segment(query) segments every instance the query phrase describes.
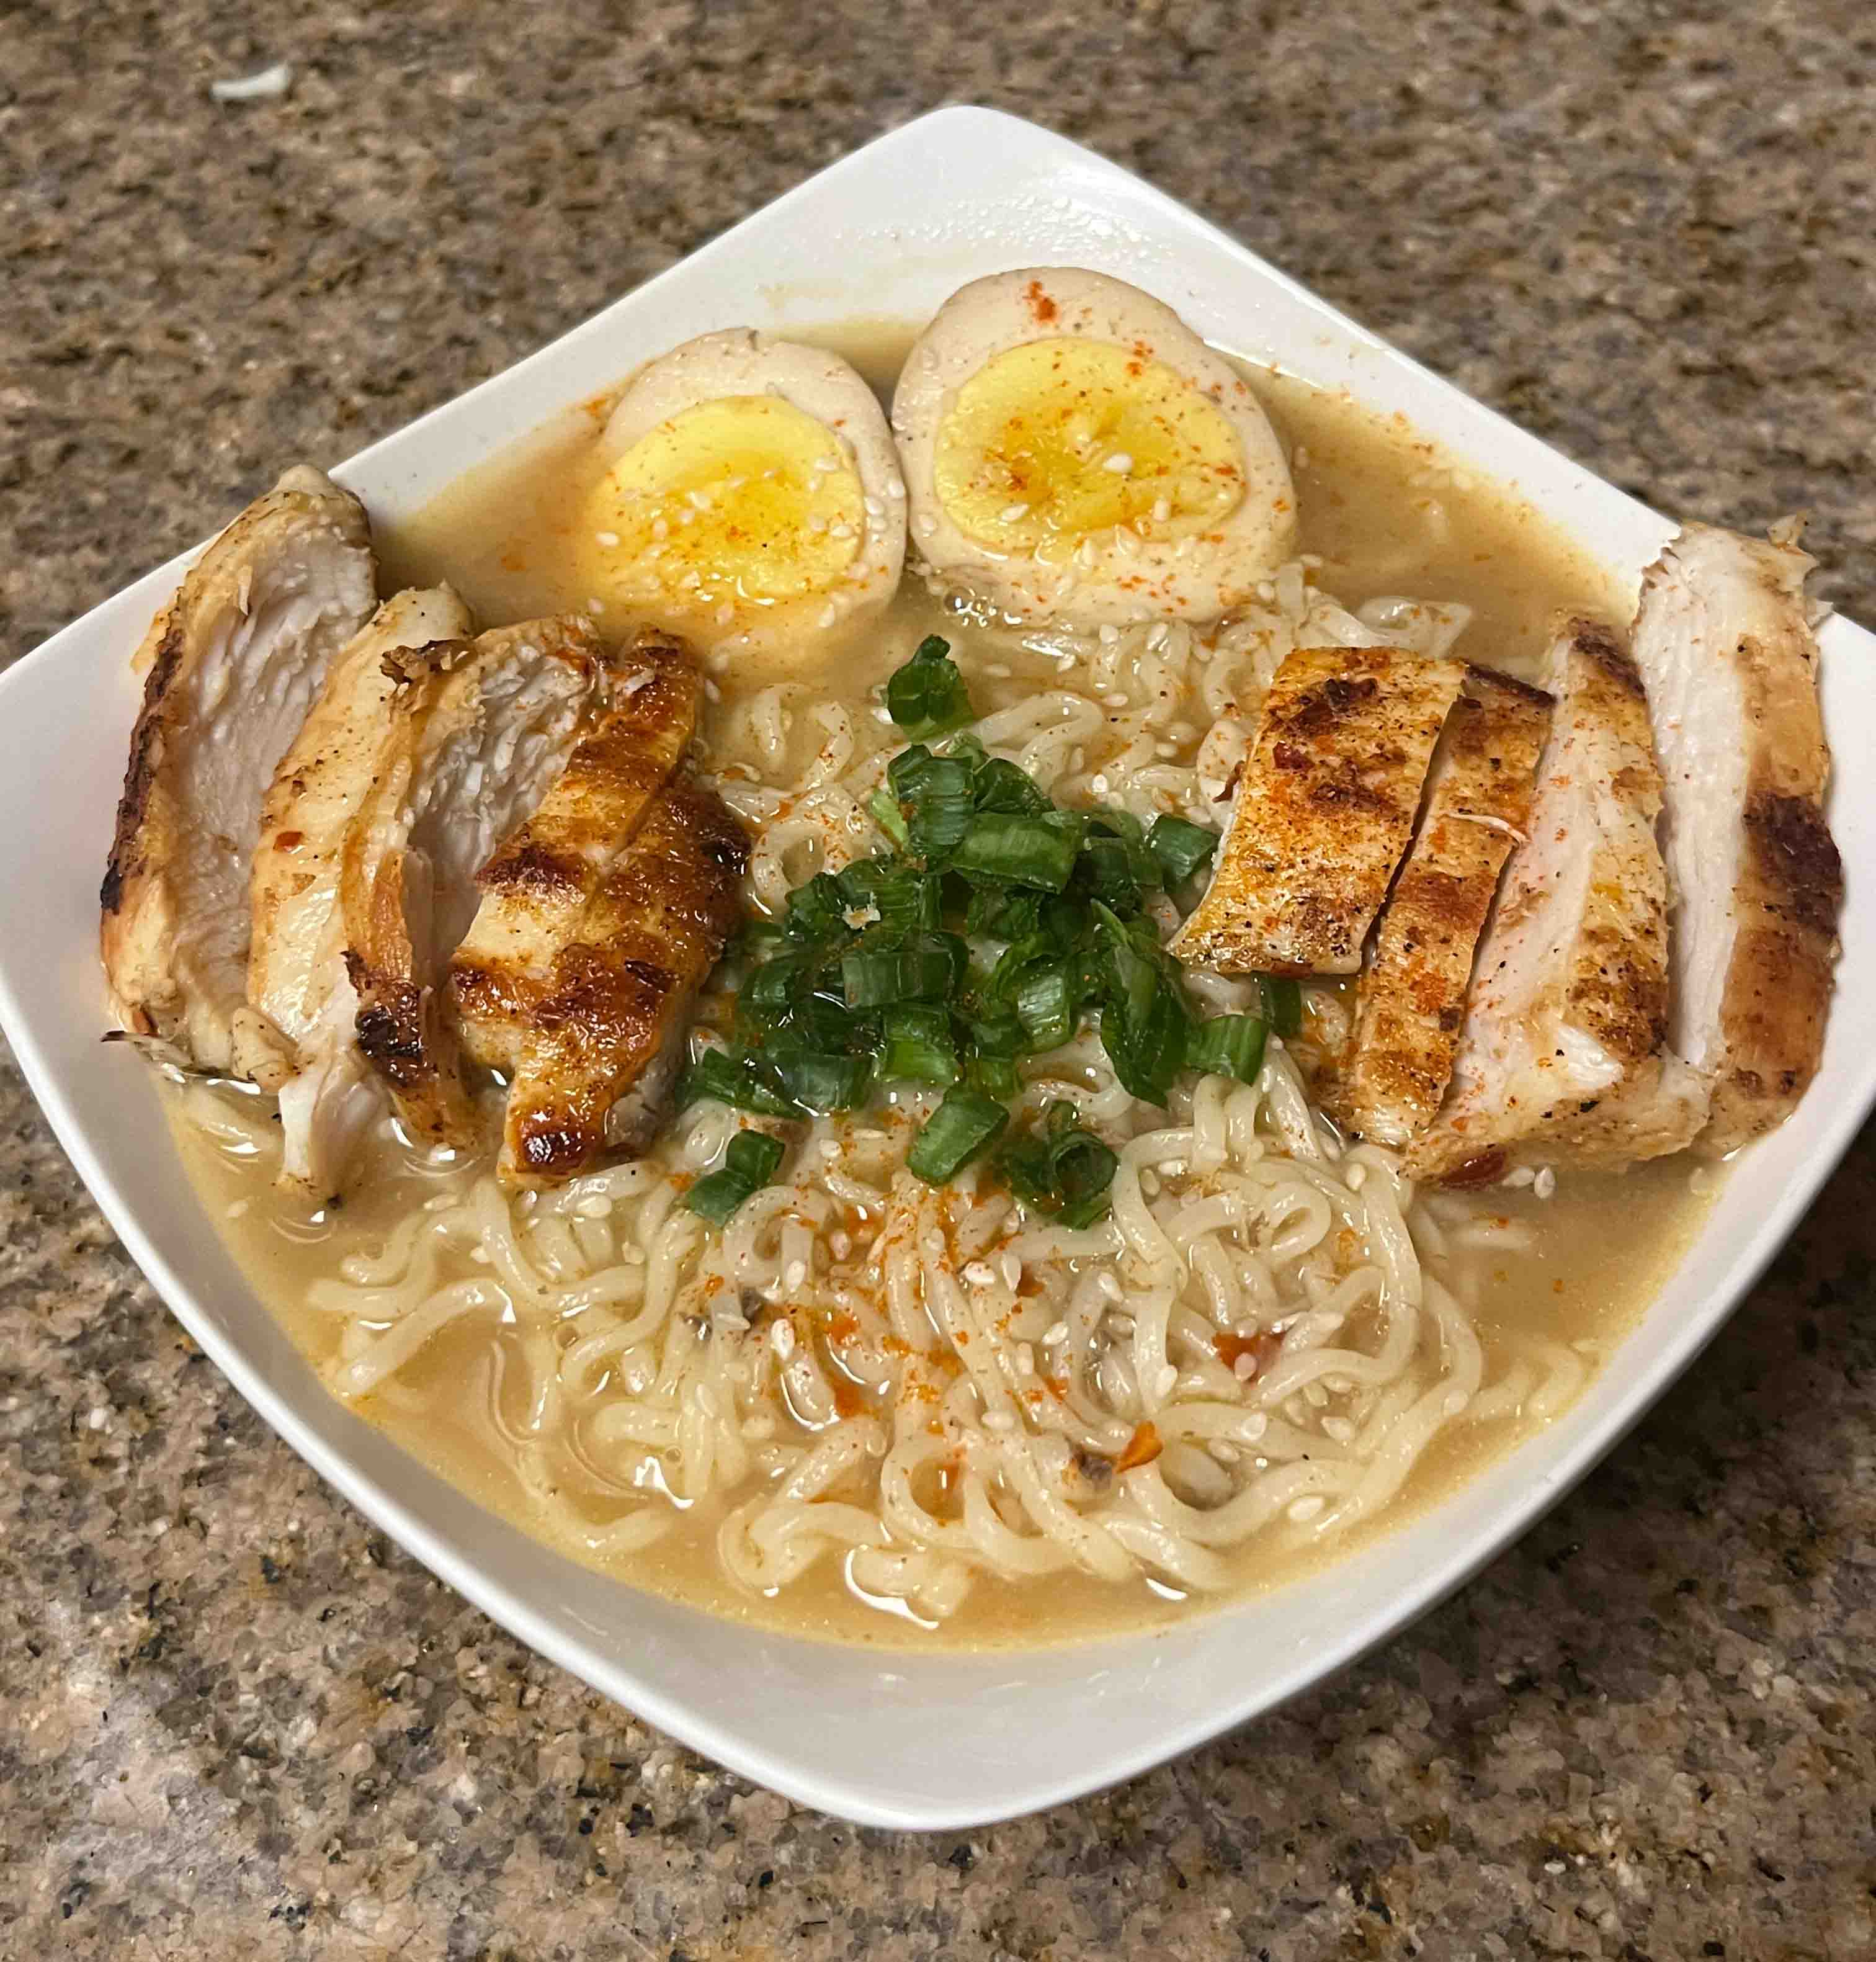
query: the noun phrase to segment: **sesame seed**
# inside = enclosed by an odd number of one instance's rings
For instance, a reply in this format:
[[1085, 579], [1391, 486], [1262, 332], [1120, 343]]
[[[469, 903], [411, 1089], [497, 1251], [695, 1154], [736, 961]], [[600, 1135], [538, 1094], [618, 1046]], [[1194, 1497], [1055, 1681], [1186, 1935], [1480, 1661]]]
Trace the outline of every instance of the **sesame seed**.
[[1006, 1411], [994, 1410], [984, 1412], [982, 1420], [984, 1427], [991, 1431], [1004, 1433], [1013, 1432], [1016, 1427], [1015, 1418]]
[[1124, 452], [1118, 452], [1110, 455], [1104, 462], [1102, 467], [1106, 471], [1118, 475], [1130, 474], [1134, 467], [1134, 459], [1131, 455]]
[[963, 1270], [964, 1279], [975, 1287], [986, 1287], [994, 1285], [997, 1278], [994, 1270], [983, 1261], [974, 1261], [966, 1265]]
[[1176, 1367], [1169, 1363], [1162, 1367], [1155, 1378], [1153, 1393], [1157, 1399], [1163, 1401], [1172, 1395], [1177, 1385], [1178, 1372]]
[[608, 530], [599, 530], [594, 534], [595, 542], [603, 548], [610, 549], [616, 548], [620, 543], [620, 536], [617, 532]]
[[999, 513], [1000, 522], [1007, 523], [1013, 522], [1027, 515], [1029, 510], [1028, 503], [1019, 501], [1012, 503], [1003, 508]]
[[1305, 1523], [1316, 1517], [1324, 1510], [1326, 1501], [1320, 1494], [1313, 1494], [1297, 1500], [1289, 1507], [1287, 1516], [1291, 1521], [1297, 1523]]
[[804, 1283], [807, 1277], [807, 1269], [805, 1261], [797, 1259], [789, 1262], [783, 1270], [783, 1277], [784, 1286], [790, 1289], [798, 1289]]

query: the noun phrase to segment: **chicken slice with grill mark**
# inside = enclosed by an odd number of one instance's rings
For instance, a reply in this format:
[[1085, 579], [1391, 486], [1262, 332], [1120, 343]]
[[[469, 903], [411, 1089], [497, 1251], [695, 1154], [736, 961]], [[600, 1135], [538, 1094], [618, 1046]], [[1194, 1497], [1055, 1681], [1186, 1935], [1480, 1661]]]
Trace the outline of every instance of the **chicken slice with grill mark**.
[[483, 903], [453, 964], [452, 988], [467, 1047], [477, 1060], [509, 1078], [509, 1091], [499, 1174], [509, 1184], [551, 1184], [574, 1174], [605, 1146], [639, 1145], [668, 1088], [692, 1000], [733, 928], [748, 847], [742, 828], [716, 797], [681, 774], [681, 761], [695, 730], [702, 682], [681, 643], [649, 630], [621, 654], [610, 698], [597, 704], [566, 770], [534, 816], [482, 871]]
[[1290, 975], [1354, 973], [1360, 967], [1364, 943], [1409, 840], [1435, 746], [1466, 672], [1463, 663], [1380, 647], [1299, 649], [1288, 656], [1271, 682], [1251, 755], [1242, 769], [1213, 881], [1170, 945], [1184, 962], [1229, 972], [1260, 971]]
[[1526, 834], [1537, 769], [1554, 707], [1550, 695], [1508, 676], [1476, 668], [1468, 673], [1436, 751], [1421, 823], [1383, 911], [1368, 970], [1363, 979], [1352, 1043], [1339, 1072], [1338, 1114], [1363, 1137], [1399, 1148], [1432, 1123], [1453, 1072], [1476, 947], [1513, 844]]
[[1648, 687], [1664, 784], [1666, 853], [1674, 903], [1677, 986], [1672, 1041], [1677, 1054], [1710, 1087], [1712, 1112], [1697, 1148], [1718, 1156], [1776, 1126], [1795, 1106], [1817, 1070], [1833, 982], [1843, 872], [1822, 807], [1831, 765], [1817, 696], [1818, 651], [1802, 592], [1812, 561], [1798, 549], [1702, 526], [1686, 527], [1646, 575], [1635, 633], [1635, 657]]
[[616, 657], [612, 684], [585, 725], [566, 765], [532, 814], [479, 871], [480, 905], [452, 963], [451, 983], [467, 1045], [478, 1063], [511, 1075], [519, 1066], [534, 1007], [550, 985], [555, 958], [572, 938], [601, 880], [641, 821], [651, 800], [672, 775], [694, 734], [701, 699], [701, 679], [680, 641], [649, 629]]
[[333, 663], [320, 696], [276, 772], [263, 804], [251, 878], [253, 941], [247, 974], [247, 999], [294, 1046], [291, 1070], [279, 1088], [283, 1151], [282, 1186], [321, 1200], [340, 1193], [366, 1128], [385, 1108], [385, 1086], [356, 1044], [358, 1000], [346, 967], [346, 933], [340, 890], [346, 839], [354, 818], [368, 797], [391, 728], [393, 698], [404, 681], [401, 657], [474, 633], [472, 616], [448, 586], [400, 593], [384, 604]]
[[1580, 618], [1568, 622], [1552, 649], [1552, 685], [1559, 701], [1540, 765], [1527, 839], [1514, 850], [1482, 945], [1449, 1094], [1434, 1124], [1407, 1149], [1413, 1172], [1469, 1183], [1497, 1176], [1514, 1158], [1554, 1153], [1582, 1162], [1621, 1162], [1677, 1150], [1689, 1142], [1705, 1114], [1699, 1084], [1666, 1050], [1670, 990], [1665, 871], [1654, 832], [1662, 796], [1642, 683], [1633, 661], [1605, 628]]
[[607, 1147], [637, 1150], [649, 1142], [684, 1054], [691, 1004], [735, 926], [749, 845], [742, 826], [713, 793], [680, 775], [655, 794], [630, 842], [601, 877], [573, 935], [556, 951], [545, 989], [534, 1004], [509, 1087], [499, 1174], [509, 1185], [550, 1184], [576, 1175]]
[[475, 876], [502, 842], [524, 825], [559, 779], [576, 743], [582, 712], [608, 678], [610, 661], [589, 625], [576, 616], [560, 616], [493, 631], [474, 641], [441, 644], [401, 663], [404, 679], [395, 692], [372, 781], [348, 832], [340, 883], [348, 974], [358, 998], [358, 1047], [383, 1078], [407, 1127], [431, 1144], [467, 1149], [479, 1142], [484, 1126], [465, 1078], [447, 986], [450, 959], [474, 918], [480, 896]]
[[171, 605], [154, 622], [134, 663], [146, 676], [101, 901], [100, 951], [116, 1015], [132, 1034], [158, 1038], [193, 1066], [278, 1086], [290, 1047], [248, 1001], [249, 877], [266, 790], [337, 654], [377, 605], [375, 563], [363, 506], [314, 468], [297, 465], [232, 522], [190, 570]]

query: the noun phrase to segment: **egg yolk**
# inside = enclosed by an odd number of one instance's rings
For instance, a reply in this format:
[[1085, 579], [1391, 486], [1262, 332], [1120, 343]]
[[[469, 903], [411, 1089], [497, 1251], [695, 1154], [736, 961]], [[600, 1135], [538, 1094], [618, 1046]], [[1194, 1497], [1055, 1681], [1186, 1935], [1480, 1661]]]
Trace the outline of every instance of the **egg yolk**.
[[1175, 540], [1214, 528], [1240, 503], [1246, 489], [1241, 444], [1227, 417], [1191, 382], [1138, 348], [1065, 336], [1028, 342], [992, 356], [959, 390], [938, 430], [934, 465], [936, 494], [949, 518], [970, 538], [991, 548], [1054, 558], [1088, 536], [1125, 527], [1145, 540]]
[[866, 522], [863, 488], [848, 452], [822, 423], [777, 396], [738, 395], [702, 402], [656, 426], [622, 455], [590, 495], [583, 519], [582, 558], [595, 595], [630, 605], [715, 614], [779, 605], [827, 590], [846, 575], [862, 549]]

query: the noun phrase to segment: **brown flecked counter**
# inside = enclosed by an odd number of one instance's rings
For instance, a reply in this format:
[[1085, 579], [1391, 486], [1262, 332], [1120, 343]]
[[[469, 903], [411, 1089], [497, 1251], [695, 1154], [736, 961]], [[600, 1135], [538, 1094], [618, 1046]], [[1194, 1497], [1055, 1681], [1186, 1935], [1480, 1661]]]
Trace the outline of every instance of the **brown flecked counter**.
[[[381, 1539], [271, 1436], [180, 1334], [99, 1220], [10, 1063], [0, 1065], [0, 1957], [824, 1958], [1606, 1958], [1859, 1962], [1876, 1944], [1876, 1149], [1867, 1135], [1739, 1314], [1680, 1387], [1573, 1496], [1454, 1599], [1361, 1664], [1263, 1722], [1111, 1794], [979, 1834], [901, 1838], [834, 1823], [720, 1773], [529, 1654]], [[1876, 15], [1851, 0], [1674, 6], [1403, 0], [936, 9], [652, 4], [90, 7], [55, 0], [8, 10], [0, 41], [0, 660], [8, 660], [223, 519], [293, 458], [331, 462], [526, 353], [867, 137], [944, 100], [974, 99], [1044, 121], [1139, 170], [1398, 344], [1625, 487], [1670, 510], [1744, 526], [1805, 509], [1827, 598], [1876, 621]], [[224, 104], [210, 83], [289, 62], [286, 93]]]

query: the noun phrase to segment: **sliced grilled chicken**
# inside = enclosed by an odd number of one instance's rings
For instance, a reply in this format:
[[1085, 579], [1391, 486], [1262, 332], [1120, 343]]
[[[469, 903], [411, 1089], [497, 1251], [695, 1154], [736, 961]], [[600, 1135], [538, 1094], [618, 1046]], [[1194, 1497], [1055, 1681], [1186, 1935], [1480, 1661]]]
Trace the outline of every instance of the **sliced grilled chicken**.
[[1812, 561], [1798, 549], [1696, 525], [1684, 529], [1647, 574], [1635, 633], [1635, 658], [1647, 685], [1664, 781], [1667, 860], [1673, 894], [1677, 989], [1672, 1034], [1674, 1050], [1711, 1087], [1712, 1113], [1698, 1148], [1717, 1156], [1776, 1126], [1793, 1109], [1817, 1069], [1833, 985], [1843, 874], [1822, 808], [1831, 765], [1817, 698], [1817, 651], [1802, 592]]
[[1654, 831], [1662, 797], [1642, 684], [1633, 661], [1604, 627], [1574, 619], [1553, 647], [1551, 683], [1559, 701], [1540, 765], [1527, 840], [1514, 852], [1482, 946], [1447, 1099], [1434, 1123], [1407, 1150], [1415, 1173], [1468, 1181], [1495, 1176], [1517, 1156], [1558, 1152], [1581, 1162], [1619, 1162], [1659, 1155], [1686, 1146], [1704, 1117], [1704, 1098], [1666, 1050], [1670, 992], [1666, 875]]
[[453, 962], [451, 983], [466, 1041], [478, 1062], [511, 1076], [518, 1067], [534, 1006], [550, 984], [554, 960], [570, 940], [600, 881], [640, 823], [651, 800], [671, 778], [694, 734], [702, 697], [701, 679], [681, 642], [649, 629], [617, 657], [614, 680], [560, 775], [533, 814], [480, 871], [480, 905]]
[[1510, 677], [1475, 668], [1467, 675], [1436, 750], [1421, 822], [1382, 914], [1370, 965], [1363, 980], [1352, 1043], [1340, 1069], [1339, 1112], [1360, 1136], [1398, 1148], [1432, 1123], [1453, 1072], [1476, 949], [1513, 843], [1526, 835], [1538, 764], [1551, 721], [1552, 697]]
[[450, 959], [474, 916], [480, 896], [475, 876], [502, 842], [525, 823], [561, 776], [576, 742], [582, 714], [608, 676], [609, 659], [589, 627], [576, 615], [525, 623], [429, 648], [402, 663], [382, 746], [347, 836], [340, 886], [348, 973], [359, 1001], [356, 1023], [359, 1047], [384, 1078], [408, 1128], [433, 1143], [465, 1149], [478, 1142], [483, 1125], [466, 1081], [446, 988]]
[[1378, 647], [1297, 649], [1282, 663], [1266, 696], [1255, 743], [1241, 772], [1215, 874], [1204, 899], [1170, 944], [1181, 960], [1227, 972], [1261, 971], [1291, 975], [1354, 973], [1360, 966], [1364, 942], [1409, 841], [1436, 743], [1466, 672], [1463, 663]]
[[386, 1104], [384, 1085], [356, 1045], [356, 999], [344, 961], [347, 935], [339, 893], [347, 833], [371, 789], [391, 732], [393, 698], [405, 680], [399, 657], [474, 633], [472, 616], [455, 593], [446, 587], [403, 592], [386, 602], [331, 665], [323, 690], [276, 773], [263, 803], [251, 877], [253, 939], [247, 978], [248, 999], [294, 1046], [291, 1070], [279, 1087], [283, 1185], [321, 1200], [341, 1191], [359, 1141]]
[[544, 989], [535, 1002], [510, 1083], [499, 1173], [510, 1185], [556, 1183], [579, 1173], [605, 1147], [643, 1148], [656, 1127], [683, 1053], [691, 1002], [735, 928], [749, 844], [740, 825], [714, 794], [680, 775], [654, 795], [630, 842], [602, 876], [582, 917], [555, 951]]
[[732, 924], [748, 842], [719, 800], [678, 775], [681, 759], [695, 730], [702, 682], [681, 643], [649, 631], [621, 655], [608, 698], [597, 704], [566, 769], [535, 813], [481, 871], [482, 903], [452, 964], [452, 989], [466, 1046], [476, 1059], [509, 1078], [509, 1095], [499, 1174], [511, 1184], [550, 1182], [572, 1175], [605, 1143], [631, 1141], [607, 1126], [612, 1110], [637, 1086], [637, 1103], [654, 1104], [661, 1092], [656, 1060], [681, 1034], [690, 998], [720, 952]]
[[195, 1066], [278, 1086], [291, 1050], [266, 1018], [249, 1005], [246, 973], [250, 947], [249, 876], [265, 791], [337, 656], [376, 606], [376, 567], [362, 506], [316, 470], [299, 465], [239, 516], [190, 570], [171, 605], [153, 622], [135, 663], [146, 675], [101, 902], [100, 949], [115, 1009], [126, 1030], [160, 1040]]

